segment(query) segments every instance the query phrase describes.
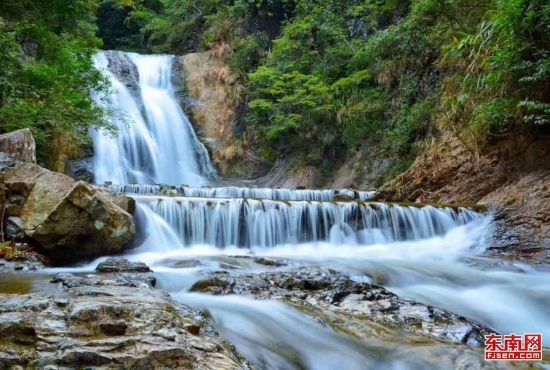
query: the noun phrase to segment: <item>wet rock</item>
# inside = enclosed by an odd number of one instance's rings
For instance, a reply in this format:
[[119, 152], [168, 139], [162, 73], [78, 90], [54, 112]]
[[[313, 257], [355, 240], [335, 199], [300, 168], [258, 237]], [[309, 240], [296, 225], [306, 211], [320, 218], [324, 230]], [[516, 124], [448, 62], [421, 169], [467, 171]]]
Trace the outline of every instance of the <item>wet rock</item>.
[[340, 193], [336, 194], [335, 194], [333, 198], [333, 201], [350, 201], [354, 200], [352, 197], [346, 194]]
[[10, 216], [19, 216], [22, 222], [21, 227], [25, 235], [35, 241], [54, 262], [63, 263], [118, 252], [132, 239], [135, 233], [135, 224], [133, 216], [118, 206], [101, 191], [81, 182], [77, 182], [65, 175], [49, 171], [39, 166], [32, 164], [17, 163], [15, 166], [5, 169], [3, 174], [7, 191], [10, 197], [16, 196], [25, 198], [21, 210]]
[[108, 69], [116, 76], [118, 80], [122, 82], [134, 96], [138, 98], [137, 101], [141, 101], [140, 94], [139, 74], [137, 68], [127, 53], [116, 51], [106, 51], [104, 54], [108, 60]]
[[467, 344], [471, 346], [480, 346], [483, 342], [483, 336], [490, 330], [467, 319], [443, 310], [401, 298], [382, 287], [366, 283], [360, 283], [352, 280], [347, 276], [332, 270], [310, 267], [284, 271], [274, 271], [242, 275], [223, 274], [218, 272], [212, 273], [210, 277], [197, 282], [196, 290], [218, 294], [234, 294], [247, 295], [262, 299], [273, 298], [280, 298], [310, 314], [316, 312], [321, 321], [330, 318], [329, 323], [340, 330], [353, 333], [360, 337], [372, 332], [372, 326], [405, 331], [412, 335], [419, 335], [458, 344]]
[[70, 176], [76, 180], [85, 182], [90, 183], [94, 183], [93, 162], [93, 158], [82, 158], [84, 159], [73, 160], [69, 161], [69, 172]]
[[221, 294], [226, 293], [230, 285], [230, 283], [224, 279], [220, 277], [215, 276], [209, 278], [200, 280], [193, 284], [189, 291], [194, 292], [206, 292], [214, 294]]
[[110, 336], [120, 336], [125, 334], [128, 327], [128, 325], [124, 322], [107, 322], [105, 323], [101, 323], [100, 325], [100, 329], [103, 334]]
[[178, 196], [178, 191], [176, 189], [164, 188], [162, 190], [161, 188], [160, 194], [166, 196]]
[[[51, 369], [64, 368], [151, 369], [188, 368], [221, 369], [237, 369], [248, 368], [247, 363], [236, 353], [234, 349], [220, 338], [213, 327], [197, 319], [200, 315], [189, 307], [177, 304], [167, 294], [143, 285], [136, 286], [125, 278], [124, 273], [89, 275], [60, 274], [53, 280], [64, 284], [64, 288], [46, 297], [39, 293], [16, 295], [0, 294], [0, 369], [13, 367]], [[208, 330], [199, 330], [206, 325]], [[142, 276], [148, 274], [131, 274]]]
[[194, 335], [199, 335], [200, 333], [200, 326], [196, 325], [190, 325], [186, 327], [186, 330], [190, 333]]
[[[108, 273], [104, 273], [95, 277], [94, 284], [100, 287], [105, 285], [125, 287], [136, 288], [142, 287], [151, 288], [156, 286], [156, 279], [153, 273], [132, 273], [122, 272], [116, 274]], [[91, 277], [87, 275], [85, 276], [68, 273], [60, 273], [51, 278], [51, 282], [60, 284], [67, 288], [82, 288], [80, 292], [83, 295], [88, 295], [92, 296], [97, 294], [89, 282]]]
[[15, 239], [21, 239], [25, 237], [24, 228], [24, 224], [20, 217], [8, 217], [4, 225], [6, 237], [12, 240]]
[[287, 264], [287, 262], [279, 260], [264, 258], [255, 258], [254, 261], [255, 262], [262, 265], [279, 267], [288, 265]]
[[331, 302], [332, 304], [336, 304], [341, 302], [344, 298], [351, 294], [351, 292], [347, 291], [338, 291], [332, 295]]
[[111, 257], [105, 261], [98, 264], [96, 271], [104, 273], [121, 272], [132, 272], [136, 273], [143, 272], [151, 272], [150, 268], [143, 262], [131, 262], [126, 259], [120, 258]]
[[35, 154], [36, 144], [30, 129], [25, 128], [0, 135], [0, 151], [5, 153], [14, 160], [29, 163], [36, 163], [36, 156]]
[[0, 171], [2, 171], [6, 168], [14, 166], [16, 163], [17, 162], [13, 159], [6, 153], [0, 151]]

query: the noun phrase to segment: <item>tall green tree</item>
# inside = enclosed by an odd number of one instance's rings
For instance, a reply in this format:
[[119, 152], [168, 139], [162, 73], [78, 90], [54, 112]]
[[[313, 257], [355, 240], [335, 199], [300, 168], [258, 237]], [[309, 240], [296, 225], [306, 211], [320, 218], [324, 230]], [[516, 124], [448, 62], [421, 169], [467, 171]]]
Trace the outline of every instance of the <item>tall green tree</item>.
[[87, 128], [93, 125], [106, 125], [101, 110], [95, 106], [91, 98], [91, 90], [105, 88], [101, 74], [94, 69], [92, 58], [101, 42], [96, 36], [95, 15], [98, 3], [94, 0], [5, 0], [0, 3], [0, 85], [0, 129], [4, 132], [26, 127], [31, 129], [37, 142], [39, 158], [43, 159], [46, 153], [49, 140], [56, 132], [65, 133], [76, 139], [84, 140], [87, 136]]

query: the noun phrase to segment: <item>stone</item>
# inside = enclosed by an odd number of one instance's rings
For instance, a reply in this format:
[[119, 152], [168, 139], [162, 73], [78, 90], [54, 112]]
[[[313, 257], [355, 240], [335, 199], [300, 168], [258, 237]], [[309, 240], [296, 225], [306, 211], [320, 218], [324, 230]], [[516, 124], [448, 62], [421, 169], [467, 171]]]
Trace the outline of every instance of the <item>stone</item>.
[[70, 176], [74, 178], [75, 180], [82, 181], [90, 183], [94, 183], [93, 162], [93, 158], [82, 158], [84, 159], [70, 160], [69, 163], [69, 172]]
[[340, 193], [336, 194], [335, 194], [333, 198], [333, 201], [352, 201], [353, 199], [353, 198], [346, 194]]
[[133, 272], [138, 273], [147, 272], [151, 272], [150, 268], [146, 264], [142, 262], [131, 262], [126, 259], [111, 257], [105, 261], [98, 264], [96, 271], [104, 273], [121, 272]]
[[29, 128], [25, 128], [0, 135], [0, 152], [4, 152], [13, 159], [18, 161], [30, 163], [36, 163], [36, 146], [34, 138]]
[[186, 328], [187, 331], [191, 334], [196, 336], [200, 334], [200, 326], [196, 325], [188, 325]]
[[16, 161], [13, 159], [7, 154], [3, 152], [0, 152], [0, 171], [4, 170], [4, 169], [12, 166], [16, 164]]
[[14, 216], [21, 216], [23, 206], [26, 200], [23, 196], [16, 194], [14, 194], [7, 199], [6, 204], [6, 214], [8, 214]]
[[193, 284], [189, 291], [194, 292], [209, 292], [215, 294], [220, 294], [225, 293], [227, 288], [229, 287], [229, 283], [225, 280], [217, 276], [212, 277], [200, 280]]
[[64, 263], [119, 252], [131, 241], [135, 233], [135, 221], [132, 215], [113, 202], [105, 193], [82, 182], [77, 182], [68, 176], [47, 170], [37, 165], [28, 163], [18, 163], [14, 166], [5, 169], [3, 174], [7, 191], [10, 197], [17, 196], [26, 198], [20, 213], [21, 225], [25, 235], [35, 241], [55, 263]]
[[128, 327], [128, 325], [124, 322], [107, 322], [105, 323], [101, 323], [100, 325], [100, 329], [103, 334], [110, 336], [121, 336], [125, 334]]
[[[67, 282], [78, 280], [78, 284], [68, 284], [50, 294], [36, 293], [13, 295], [0, 293], [0, 369], [25, 368], [55, 369], [59, 368], [144, 369], [174, 369], [189, 368], [212, 369], [249, 369], [249, 365], [232, 347], [223, 340], [212, 326], [196, 318], [200, 316], [197, 311], [177, 303], [166, 293], [142, 285], [136, 286], [125, 278], [124, 274], [112, 274], [83, 275], [59, 274], [55, 280]], [[196, 329], [206, 325], [208, 330], [203, 331]]]
[[234, 275], [219, 271], [213, 272], [207, 277], [195, 283], [191, 290], [219, 294], [235, 294], [253, 297], [259, 299], [270, 299], [283, 297], [286, 302], [323, 322], [329, 318], [329, 323], [337, 323], [337, 331], [352, 333], [360, 337], [369, 337], [372, 330], [372, 324], [378, 325], [387, 329], [456, 344], [466, 344], [476, 348], [483, 344], [483, 335], [491, 332], [488, 328], [453, 313], [401, 298], [381, 286], [353, 281], [350, 277], [336, 271], [313, 267], [287, 270]]
[[5, 223], [4, 228], [5, 236], [10, 239], [20, 239], [24, 238], [25, 234], [23, 229], [24, 225], [23, 221], [18, 217], [8, 217]]
[[254, 259], [254, 260], [256, 263], [268, 266], [273, 266], [277, 267], [286, 266], [288, 263], [279, 260], [271, 259], [261, 257], [259, 258]]

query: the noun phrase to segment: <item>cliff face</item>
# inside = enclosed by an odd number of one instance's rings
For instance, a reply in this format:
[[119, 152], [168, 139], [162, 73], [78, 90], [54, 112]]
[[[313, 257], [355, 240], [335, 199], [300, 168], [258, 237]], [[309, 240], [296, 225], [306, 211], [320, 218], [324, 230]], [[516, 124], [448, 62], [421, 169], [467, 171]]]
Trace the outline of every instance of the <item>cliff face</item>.
[[227, 178], [246, 178], [255, 177], [266, 171], [262, 162], [247, 145], [246, 135], [240, 132], [237, 125], [242, 98], [243, 87], [237, 73], [233, 72], [223, 59], [214, 52], [190, 53], [177, 59], [174, 65], [174, 85], [182, 89], [176, 92], [180, 97], [198, 135], [209, 150], [212, 160], [221, 176]]
[[473, 153], [460, 141], [450, 133], [445, 133], [442, 137], [434, 139], [425, 152], [418, 157], [409, 169], [380, 188], [376, 198], [392, 201], [429, 202], [462, 204], [463, 203], [487, 205], [494, 213], [496, 231], [492, 249], [498, 252], [542, 262], [550, 258], [550, 137], [541, 134], [535, 137], [517, 136], [505, 138], [489, 145], [479, 153]]

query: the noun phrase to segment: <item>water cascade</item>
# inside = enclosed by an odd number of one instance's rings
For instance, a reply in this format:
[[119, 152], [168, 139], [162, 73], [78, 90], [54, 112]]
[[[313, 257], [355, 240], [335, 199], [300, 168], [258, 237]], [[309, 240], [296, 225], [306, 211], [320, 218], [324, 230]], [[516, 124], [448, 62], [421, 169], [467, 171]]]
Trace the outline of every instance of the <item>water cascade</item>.
[[288, 201], [333, 201], [339, 197], [351, 200], [368, 200], [374, 193], [374, 191], [359, 191], [348, 189], [305, 189], [263, 188], [253, 188], [229, 186], [223, 187], [205, 187], [173, 186], [142, 184], [130, 184], [120, 185], [112, 184], [107, 186], [107, 189], [118, 192], [146, 195], [151, 194], [172, 193], [183, 196], [190, 197], [215, 198], [247, 198], [264, 199]]
[[[478, 213], [465, 208], [448, 208], [403, 206], [372, 202], [294, 201], [282, 201], [263, 199], [171, 197], [145, 196], [135, 196], [140, 208], [138, 221], [145, 225], [145, 218], [150, 218], [151, 211], [162, 219], [178, 237], [179, 242], [176, 246], [208, 245], [220, 247], [270, 247], [286, 244], [326, 241], [336, 244], [347, 243], [366, 245], [383, 242], [410, 240], [417, 240], [442, 235], [454, 228], [481, 217]], [[154, 230], [146, 230], [150, 235]]]
[[[223, 270], [230, 259], [235, 273], [251, 271], [240, 255], [285, 258], [305, 268], [310, 265], [325, 266], [386, 287], [403, 296], [457, 312], [502, 332], [543, 332], [545, 338], [550, 338], [550, 326], [544, 302], [550, 295], [541, 288], [550, 286], [550, 274], [500, 262], [494, 267], [477, 256], [490, 232], [491, 218], [467, 208], [388, 204], [368, 201], [372, 193], [345, 189], [305, 190], [218, 186], [215, 173], [204, 147], [197, 138], [190, 123], [176, 101], [171, 79], [173, 57], [167, 56], [147, 56], [118, 52], [102, 52], [95, 57], [96, 66], [105, 73], [112, 86], [110, 94], [97, 94], [97, 101], [109, 110], [109, 118], [119, 133], [116, 137], [102, 130], [93, 132], [96, 155], [94, 165], [96, 183], [134, 197], [137, 204], [138, 246], [126, 256], [131, 260], [144, 261], [154, 269], [162, 286], [180, 301], [209, 311], [222, 332], [243, 354], [262, 368], [362, 368], [393, 358], [384, 368], [434, 368], [454, 366], [448, 362], [457, 349], [443, 349], [440, 358], [447, 362], [428, 363], [420, 356], [410, 363], [411, 351], [404, 349], [400, 356], [405, 362], [395, 361], [396, 347], [365, 348], [369, 345], [317, 325], [310, 317], [281, 303], [267, 300], [255, 301], [240, 297], [212, 297], [187, 292], [191, 284], [206, 272]], [[190, 258], [200, 259], [200, 268], [194, 269], [177, 261]]]
[[119, 184], [128, 184], [133, 183], [148, 184], [163, 183], [170, 184], [207, 185], [215, 176], [215, 172], [209, 160], [206, 149], [196, 136], [189, 121], [176, 100], [171, 79], [173, 57], [165, 55], [142, 55], [118, 52], [103, 52], [96, 55], [95, 60], [96, 67], [104, 72], [111, 85], [110, 95], [96, 94], [96, 101], [110, 111], [109, 120], [116, 130], [116, 136], [103, 130], [94, 130], [93, 135], [95, 151], [94, 170], [96, 184], [101, 184], [107, 181]]

